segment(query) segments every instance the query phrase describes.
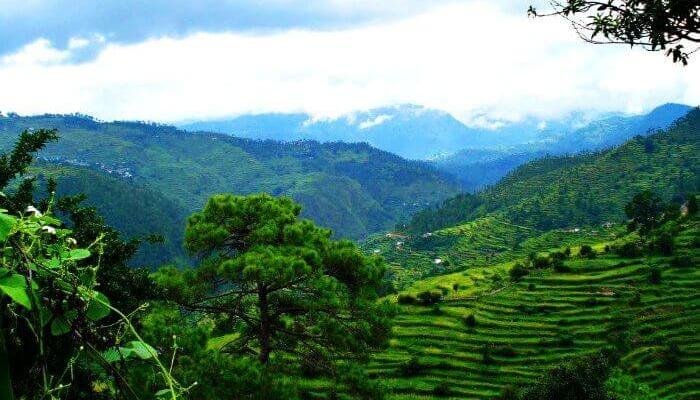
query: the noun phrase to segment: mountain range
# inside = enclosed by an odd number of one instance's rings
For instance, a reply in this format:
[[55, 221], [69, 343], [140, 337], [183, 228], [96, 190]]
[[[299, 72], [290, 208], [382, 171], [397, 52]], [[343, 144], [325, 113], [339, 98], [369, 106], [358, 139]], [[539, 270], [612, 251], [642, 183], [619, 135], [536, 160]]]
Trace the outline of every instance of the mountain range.
[[168, 242], [158, 257], [140, 261], [155, 264], [184, 256], [181, 244], [186, 216], [202, 207], [210, 195], [223, 192], [246, 194], [261, 192], [290, 196], [303, 206], [303, 215], [334, 230], [336, 237], [359, 239], [373, 233], [389, 229], [419, 210], [460, 192], [460, 185], [453, 179], [421, 161], [409, 161], [366, 144], [303, 142], [283, 142], [245, 139], [213, 133], [192, 134], [170, 126], [133, 122], [100, 122], [82, 115], [47, 115], [27, 117], [13, 115], [0, 118], [0, 151], [7, 151], [23, 129], [58, 128], [60, 139], [37, 154], [41, 162], [33, 172], [40, 178], [53, 175], [59, 179], [59, 194], [86, 193], [90, 202], [106, 216], [109, 223], [128, 236], [162, 232]]
[[351, 113], [334, 119], [317, 119], [307, 114], [268, 114], [244, 115], [231, 119], [193, 122], [180, 125], [185, 130], [214, 132], [255, 139], [273, 139], [282, 141], [313, 140], [324, 142], [366, 142], [373, 146], [408, 159], [427, 160], [437, 168], [456, 177], [469, 192], [496, 182], [516, 167], [546, 154], [557, 155], [599, 150], [615, 146], [636, 135], [645, 135], [668, 127], [672, 122], [686, 114], [692, 107], [679, 104], [664, 104], [644, 114], [632, 115], [620, 113], [595, 114], [583, 112], [575, 112], [558, 119], [545, 120], [529, 117], [517, 122], [508, 122], [484, 120], [481, 127], [466, 125], [448, 113], [414, 105], [401, 105]]

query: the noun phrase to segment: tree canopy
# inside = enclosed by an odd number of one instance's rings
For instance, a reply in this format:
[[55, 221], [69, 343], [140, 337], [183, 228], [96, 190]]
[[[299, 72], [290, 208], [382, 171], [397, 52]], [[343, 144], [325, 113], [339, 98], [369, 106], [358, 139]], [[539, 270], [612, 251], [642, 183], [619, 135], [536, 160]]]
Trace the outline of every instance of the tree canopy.
[[[651, 51], [665, 51], [667, 56], [671, 56], [673, 61], [687, 65], [689, 56], [698, 49], [700, 42], [700, 3], [696, 0], [607, 0], [599, 1], [569, 0], [565, 1], [549, 0], [554, 11], [541, 13], [532, 5], [527, 12], [532, 16], [561, 16], [568, 20], [582, 39], [590, 43], [601, 44], [608, 43], [627, 44], [631, 46], [638, 46]], [[696, 47], [689, 51], [688, 47]]]
[[179, 270], [173, 267], [161, 269], [155, 278], [170, 297], [187, 310], [217, 318], [221, 331], [236, 332], [237, 337], [225, 346], [226, 351], [243, 355], [254, 355], [260, 364], [266, 366], [274, 364], [276, 358], [301, 369], [314, 369], [334, 373], [339, 361], [361, 360], [386, 343], [390, 333], [389, 317], [392, 309], [385, 303], [377, 301], [377, 294], [385, 269], [380, 258], [366, 256], [351, 241], [331, 241], [331, 232], [299, 217], [300, 206], [287, 197], [277, 198], [264, 194], [250, 196], [214, 195], [201, 212], [194, 213], [187, 221], [185, 244], [188, 250], [202, 259], [198, 269]]

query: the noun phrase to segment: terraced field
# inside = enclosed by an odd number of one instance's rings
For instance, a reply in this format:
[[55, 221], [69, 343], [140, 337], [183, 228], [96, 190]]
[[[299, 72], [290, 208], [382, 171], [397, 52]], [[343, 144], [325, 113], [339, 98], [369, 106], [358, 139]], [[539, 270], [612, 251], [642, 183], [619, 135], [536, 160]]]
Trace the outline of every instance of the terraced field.
[[[432, 289], [442, 290], [445, 295], [437, 307], [403, 305], [395, 321], [394, 336], [390, 349], [376, 356], [368, 370], [382, 380], [390, 389], [389, 399], [432, 399], [436, 398], [487, 399], [497, 397], [505, 385], [519, 386], [532, 383], [547, 370], [560, 362], [610, 346], [623, 352], [619, 367], [640, 385], [647, 385], [656, 399], [700, 399], [700, 275], [697, 250], [700, 228], [698, 220], [686, 223], [682, 232], [676, 239], [676, 259], [665, 257], [620, 258], [611, 254], [602, 254], [592, 260], [574, 257], [566, 262], [571, 272], [558, 273], [548, 270], [529, 275], [517, 283], [510, 283], [506, 272], [513, 262], [487, 267], [477, 267], [461, 272], [418, 281], [403, 293], [415, 294]], [[661, 281], [653, 285], [650, 278], [652, 267], [661, 270]], [[475, 326], [469, 327], [464, 318], [474, 314]], [[678, 345], [674, 357], [669, 356], [671, 345]], [[406, 368], [410, 358], [414, 358], [413, 369]], [[604, 242], [595, 247], [602, 253]]]
[[[621, 226], [605, 227], [593, 227], [542, 232], [534, 229], [510, 223], [506, 218], [498, 215], [491, 215], [467, 223], [417, 236], [390, 235], [376, 236], [362, 244], [366, 251], [381, 254], [389, 264], [394, 284], [398, 289], [403, 289], [415, 281], [429, 276], [468, 268], [489, 266], [522, 257], [532, 252], [542, 252], [557, 246], [565, 246], [611, 240], [621, 234]], [[436, 259], [440, 260], [439, 264], [434, 263]]]

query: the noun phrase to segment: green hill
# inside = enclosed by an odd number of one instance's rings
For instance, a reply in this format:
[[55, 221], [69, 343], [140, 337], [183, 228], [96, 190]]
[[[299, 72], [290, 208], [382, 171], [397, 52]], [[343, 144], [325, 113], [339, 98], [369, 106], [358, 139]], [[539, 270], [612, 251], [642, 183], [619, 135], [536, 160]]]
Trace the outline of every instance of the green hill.
[[623, 217], [622, 206], [636, 193], [645, 189], [655, 189], [667, 200], [688, 193], [696, 192], [700, 186], [700, 152], [697, 145], [700, 134], [700, 109], [695, 109], [664, 132], [645, 137], [640, 136], [612, 149], [598, 153], [559, 157], [548, 157], [525, 164], [508, 175], [497, 184], [475, 195], [460, 195], [445, 202], [442, 207], [418, 213], [409, 224], [409, 229], [415, 233], [429, 232], [495, 213], [500, 213], [513, 223], [543, 230], [620, 221]]
[[[444, 397], [459, 399], [495, 399], [504, 387], [528, 385], [538, 381], [545, 371], [562, 362], [609, 347], [617, 349], [621, 354], [618, 374], [632, 380], [634, 388], [649, 390], [651, 399], [694, 399], [700, 397], [700, 341], [697, 333], [700, 326], [698, 293], [700, 282], [698, 241], [700, 226], [697, 218], [681, 224], [675, 243], [677, 250], [673, 257], [651, 256], [624, 258], [603, 250], [606, 244], [618, 242], [624, 239], [599, 241], [594, 247], [600, 254], [596, 259], [574, 257], [564, 262], [570, 272], [556, 272], [550, 269], [536, 270], [517, 283], [511, 283], [507, 272], [516, 260], [417, 281], [399, 296], [416, 296], [423, 291], [437, 291], [444, 296], [435, 306], [403, 305], [396, 320], [390, 349], [376, 356], [369, 370], [389, 388], [389, 399], [432, 399]], [[660, 270], [660, 282], [653, 283], [651, 269]], [[578, 244], [594, 244], [583, 238]], [[473, 324], [466, 320], [472, 314]]]
[[[460, 190], [458, 184], [422, 162], [408, 161], [365, 144], [319, 143], [310, 141], [287, 143], [248, 140], [217, 134], [184, 132], [169, 126], [134, 122], [103, 123], [84, 116], [46, 115], [31, 117], [0, 117], [0, 149], [8, 149], [23, 129], [58, 128], [61, 139], [38, 154], [44, 162], [63, 167], [72, 167], [71, 172], [91, 170], [90, 179], [82, 172], [75, 178], [64, 177], [63, 184], [68, 192], [92, 192], [91, 201], [108, 217], [108, 221], [129, 234], [141, 234], [142, 230], [127, 224], [135, 209], [158, 205], [167, 216], [151, 218], [156, 228], [158, 219], [164, 221], [159, 230], [172, 243], [179, 243], [184, 225], [183, 217], [200, 208], [209, 195], [220, 192], [244, 194], [259, 192], [291, 196], [303, 205], [305, 216], [333, 229], [337, 236], [357, 239], [387, 229], [421, 209], [455, 194]], [[150, 202], [154, 195], [164, 201]], [[103, 185], [102, 189], [91, 188], [92, 184]], [[126, 201], [114, 201], [115, 197]]]

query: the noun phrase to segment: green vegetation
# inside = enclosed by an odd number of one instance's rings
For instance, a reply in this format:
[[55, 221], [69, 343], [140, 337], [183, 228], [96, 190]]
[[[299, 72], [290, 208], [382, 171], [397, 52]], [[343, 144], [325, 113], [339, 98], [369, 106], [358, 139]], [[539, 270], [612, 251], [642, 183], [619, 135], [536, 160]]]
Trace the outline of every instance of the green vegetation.
[[588, 226], [611, 222], [621, 222], [625, 217], [623, 207], [636, 193], [653, 189], [664, 201], [675, 200], [680, 204], [685, 194], [698, 192], [700, 188], [700, 168], [698, 143], [700, 127], [700, 109], [695, 109], [666, 131], [646, 137], [638, 137], [618, 147], [603, 152], [584, 155], [545, 158], [531, 162], [515, 170], [497, 184], [474, 196], [462, 195], [446, 201], [442, 207], [417, 214], [409, 225], [409, 231], [416, 234], [422, 234], [490, 215], [498, 214], [515, 224], [546, 230], [557, 228]]
[[[177, 251], [181, 257], [182, 229], [185, 217], [196, 210], [213, 194], [234, 191], [238, 194], [265, 193], [289, 196], [303, 205], [304, 216], [332, 229], [338, 237], [357, 239], [389, 228], [422, 208], [456, 194], [460, 186], [423, 163], [405, 160], [392, 154], [375, 149], [366, 144], [320, 143], [310, 141], [286, 143], [241, 139], [219, 134], [192, 134], [164, 125], [128, 122], [101, 123], [84, 116], [45, 115], [36, 117], [0, 116], [0, 149], [9, 149], [20, 131], [38, 127], [59, 128], [61, 139], [39, 152], [40, 160], [59, 166], [48, 168], [45, 175], [57, 175], [65, 187], [59, 186], [59, 191], [70, 193], [86, 192], [91, 205], [97, 207], [110, 223], [130, 237], [155, 232], [166, 236], [167, 248], [150, 259], [140, 258], [155, 265]], [[137, 199], [154, 212], [133, 224], [124, 223], [122, 217], [140, 207], [130, 207]], [[147, 232], [157, 226], [159, 220], [163, 229]], [[112, 190], [101, 191], [101, 187], [110, 185]], [[99, 187], [92, 187], [93, 180]]]
[[[379, 377], [389, 388], [389, 399], [409, 399], [434, 398], [434, 390], [438, 385], [449, 387], [454, 398], [476, 399], [493, 398], [596, 398], [593, 394], [564, 396], [556, 394], [556, 389], [575, 394], [572, 388], [579, 384], [565, 381], [581, 374], [567, 372], [570, 368], [590, 370], [590, 360], [563, 365], [565, 361], [607, 348], [617, 369], [605, 386], [614, 388], [613, 392], [628, 395], [635, 392], [648, 392], [648, 398], [691, 399], [700, 393], [700, 383], [697, 379], [698, 336], [694, 333], [699, 329], [697, 291], [699, 286], [697, 237], [700, 233], [700, 221], [694, 217], [666, 223], [662, 229], [673, 231], [674, 256], [657, 255], [646, 251], [638, 257], [622, 257], [605, 249], [640, 240], [636, 232], [611, 240], [581, 242], [577, 247], [587, 244], [599, 254], [596, 258], [574, 257], [563, 260], [570, 272], [556, 272], [553, 267], [534, 269], [514, 282], [504, 278], [514, 267], [515, 261], [491, 266], [470, 268], [460, 272], [420, 280], [399, 294], [399, 298], [449, 288], [438, 304], [442, 312], [437, 316], [425, 305], [402, 303], [397, 317], [390, 349], [377, 355], [368, 370]], [[402, 371], [408, 359], [422, 367], [408, 378]], [[609, 372], [602, 371], [589, 377], [600, 390]], [[650, 272], [657, 269], [663, 277], [660, 282], [650, 283]], [[553, 247], [547, 254], [554, 260], [564, 253], [561, 248]], [[554, 380], [551, 385], [540, 377], [547, 374]], [[524, 270], [529, 262], [526, 256], [519, 263]]]
[[[6, 194], [0, 196], [0, 242], [3, 246], [0, 282], [0, 396], [27, 399], [278, 399], [307, 400], [356, 399], [692, 399], [700, 395], [698, 376], [698, 256], [700, 229], [695, 191], [698, 187], [696, 145], [700, 111], [695, 111], [665, 134], [639, 138], [609, 152], [536, 161], [517, 170], [498, 185], [477, 194], [459, 196], [417, 216], [407, 229], [370, 237], [361, 247], [302, 217], [302, 207], [288, 196], [215, 194], [178, 229], [187, 198], [182, 186], [161, 190], [173, 176], [144, 163], [118, 169], [46, 159], [32, 168], [35, 153], [57, 138], [52, 130], [25, 131], [8, 154], [0, 156], [0, 183]], [[201, 139], [220, 140], [230, 154], [257, 154], [251, 160], [263, 170], [273, 165], [284, 178], [292, 167], [298, 181], [280, 192], [311, 196], [311, 214], [333, 207], [322, 202], [336, 184], [387, 197], [387, 188], [363, 184], [377, 164], [390, 169], [391, 160], [367, 161], [385, 155], [353, 145], [303, 143], [282, 147], [272, 142], [252, 142], [210, 135], [192, 136], [165, 127], [139, 124], [103, 124], [77, 117], [69, 141], [89, 132], [121, 128], [123, 137], [110, 131], [106, 142], [121, 137], [120, 151], [136, 151], [124, 143], [139, 143], [139, 152], [165, 157], [163, 142], [201, 144]], [[182, 237], [188, 258], [166, 246], [151, 257], [171, 261], [151, 274], [128, 264], [160, 239], [148, 233], [160, 225], [183, 233], [165, 232], [169, 239]], [[377, 173], [384, 179], [404, 185], [429, 172], [397, 162], [396, 169]], [[336, 193], [327, 200], [342, 208], [355, 207], [359, 199]], [[120, 219], [136, 237], [124, 242], [119, 231], [106, 224], [111, 219]], [[96, 146], [80, 156], [99, 160], [103, 149]], [[103, 217], [97, 208], [112, 201], [120, 202]], [[310, 167], [336, 167], [337, 176]], [[53, 143], [49, 155], [68, 150]], [[202, 168], [218, 164], [200, 159]], [[78, 193], [86, 186], [92, 199]], [[181, 169], [181, 180], [192, 179]], [[179, 162], [193, 163], [193, 155]], [[335, 223], [347, 224], [343, 215]]]

